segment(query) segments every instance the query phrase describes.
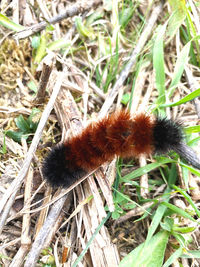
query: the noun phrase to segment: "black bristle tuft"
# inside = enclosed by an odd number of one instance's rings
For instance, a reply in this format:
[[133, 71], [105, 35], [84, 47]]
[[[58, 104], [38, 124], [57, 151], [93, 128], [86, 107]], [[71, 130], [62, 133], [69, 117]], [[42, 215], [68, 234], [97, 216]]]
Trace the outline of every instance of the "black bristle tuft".
[[166, 118], [156, 118], [155, 124], [153, 130], [153, 143], [155, 150], [156, 153], [165, 153], [171, 150], [175, 150], [173, 149], [178, 146], [182, 141], [183, 137], [182, 133], [181, 126], [180, 124]]
[[70, 163], [66, 158], [66, 149], [64, 144], [62, 144], [54, 147], [45, 159], [43, 165], [42, 172], [44, 177], [48, 182], [51, 186], [56, 187], [62, 186], [63, 187], [68, 187], [70, 186], [74, 183], [80, 178], [87, 174], [87, 172], [82, 169], [81, 168], [76, 166], [70, 167]]

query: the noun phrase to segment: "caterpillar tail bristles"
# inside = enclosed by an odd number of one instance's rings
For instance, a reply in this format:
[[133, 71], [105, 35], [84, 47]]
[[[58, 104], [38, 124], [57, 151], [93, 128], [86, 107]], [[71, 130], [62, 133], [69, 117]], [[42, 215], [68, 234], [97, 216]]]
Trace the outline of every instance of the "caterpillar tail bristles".
[[44, 178], [46, 178], [48, 182], [51, 186], [55, 186], [58, 187], [60, 186], [68, 188], [70, 186], [80, 178], [84, 176], [87, 172], [86, 172], [82, 169], [79, 167], [70, 168], [70, 162], [66, 160], [65, 153], [66, 155], [65, 150], [66, 150], [64, 144], [60, 144], [56, 146], [55, 146], [44, 160], [42, 171]]

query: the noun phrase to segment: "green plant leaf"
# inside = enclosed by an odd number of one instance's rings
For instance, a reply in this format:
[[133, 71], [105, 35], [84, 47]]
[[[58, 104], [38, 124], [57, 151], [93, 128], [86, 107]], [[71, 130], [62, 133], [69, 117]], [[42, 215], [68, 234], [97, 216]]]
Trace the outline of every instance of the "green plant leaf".
[[48, 25], [46, 27], [46, 31], [51, 33], [52, 32], [56, 29], [55, 28], [52, 24], [48, 23]]
[[173, 235], [176, 239], [180, 245], [181, 246], [184, 248], [186, 244], [186, 241], [183, 235], [179, 233], [175, 232], [173, 232]]
[[118, 220], [116, 219], [120, 218], [121, 214], [122, 216], [122, 211], [120, 214], [118, 210], [114, 210], [116, 211], [113, 211], [111, 216], [113, 220]]
[[17, 132], [9, 130], [7, 131], [6, 132], [6, 136], [10, 137], [12, 139], [16, 142], [21, 143], [21, 139], [22, 137], [26, 139], [28, 138], [28, 135], [24, 135], [24, 133], [22, 132]]
[[161, 267], [163, 262], [164, 258], [165, 251], [169, 236], [169, 233], [166, 231], [160, 231], [150, 239], [149, 243], [145, 246], [144, 242], [126, 256], [125, 256], [121, 262], [120, 261], [119, 267], [142, 267], [146, 266], [151, 267]]
[[28, 88], [35, 93], [37, 93], [37, 86], [33, 81], [29, 81], [27, 84]]
[[[142, 208], [138, 203], [134, 201], [128, 196], [122, 193], [113, 187], [113, 189], [116, 193], [114, 197], [114, 201], [117, 206], [117, 208], [119, 207], [120, 209], [119, 210], [122, 214], [123, 210], [119, 205], [119, 204], [124, 205], [128, 203], [129, 203], [129, 206], [132, 202], [132, 205], [137, 206], [141, 208]], [[124, 206], [123, 207], [124, 209]]]
[[26, 119], [23, 119], [25, 118], [21, 115], [19, 115], [15, 120], [15, 122], [17, 126], [21, 131], [23, 133], [30, 133], [30, 128], [29, 124]]
[[10, 130], [5, 133], [8, 137], [12, 138], [13, 140], [20, 143], [22, 137], [26, 139], [28, 138], [30, 134], [35, 132], [37, 128], [38, 122], [34, 122], [34, 118], [39, 112], [40, 114], [40, 110], [34, 107], [28, 119], [25, 119], [22, 115], [18, 116], [15, 120], [17, 127], [21, 130], [19, 131], [12, 131]]
[[200, 58], [200, 50], [199, 43], [197, 39], [198, 38], [199, 38], [197, 34], [199, 34], [198, 33], [192, 19], [192, 14], [191, 16], [190, 8], [188, 8], [186, 9], [187, 17], [186, 24], [189, 40], [193, 38], [191, 37], [194, 37], [193, 40], [191, 47], [190, 53], [192, 61], [192, 62], [198, 66], [199, 66]]
[[173, 11], [173, 12], [169, 19], [167, 31], [167, 35], [169, 36], [169, 40], [168, 41], [172, 39], [184, 21], [184, 20], [186, 16], [186, 10], [185, 1], [175, 0], [169, 0], [170, 5]]
[[7, 152], [7, 150], [5, 138], [5, 134], [4, 133], [3, 141], [3, 145], [1, 149], [0, 150], [1, 155], [2, 154], [6, 154]]
[[130, 100], [130, 95], [131, 94], [127, 93], [123, 95], [121, 101], [122, 104], [127, 105]]
[[163, 230], [165, 230], [169, 232], [172, 232], [173, 227], [174, 223], [174, 222], [173, 218], [167, 216], [164, 218], [164, 222], [160, 222], [160, 224]]
[[[167, 207], [160, 205], [159, 205], [153, 217], [150, 227], [149, 226], [147, 237], [145, 242], [145, 246], [147, 246], [149, 243], [152, 237], [159, 225], [162, 219], [164, 214], [167, 209]], [[165, 201], [166, 203], [168, 202], [170, 198], [170, 194], [171, 190], [168, 186], [164, 193], [163, 199], [167, 200]], [[172, 170], [173, 172], [173, 169]]]
[[94, 40], [96, 36], [95, 35], [93, 29], [90, 27], [86, 27], [83, 23], [81, 18], [80, 17], [76, 17], [75, 22], [75, 23], [77, 30], [81, 36], [89, 38], [90, 40]]
[[178, 163], [183, 167], [187, 168], [190, 172], [200, 177], [200, 171], [191, 166], [186, 164], [182, 162]]
[[40, 41], [41, 37], [37, 35], [33, 36], [31, 44], [34, 49], [38, 49], [39, 45], [40, 45]]
[[125, 28], [132, 17], [134, 12], [134, 8], [133, 7], [130, 7], [126, 8], [122, 9], [122, 10], [119, 14], [119, 23], [123, 29], [124, 28]]
[[108, 12], [112, 10], [112, 0], [103, 0], [103, 6], [106, 11], [108, 11]]
[[185, 186], [188, 192], [189, 190], [189, 180], [190, 174], [188, 169], [183, 167], [181, 168], [182, 172], [182, 178], [184, 182]]

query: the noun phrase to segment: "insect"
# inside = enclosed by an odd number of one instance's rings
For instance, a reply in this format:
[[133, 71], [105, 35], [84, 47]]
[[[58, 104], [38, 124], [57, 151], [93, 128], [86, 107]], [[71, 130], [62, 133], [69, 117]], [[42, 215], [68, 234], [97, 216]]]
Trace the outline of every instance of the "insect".
[[113, 113], [97, 122], [89, 125], [78, 135], [67, 140], [65, 142], [54, 147], [44, 160], [42, 171], [45, 178], [51, 186], [57, 186], [68, 187], [74, 183], [83, 176], [105, 163], [111, 161], [116, 155], [124, 158], [137, 157], [143, 154], [163, 154], [172, 150], [176, 152], [190, 164], [200, 170], [200, 161], [193, 150], [184, 143], [182, 131], [180, 124], [166, 118], [155, 117], [151, 115], [141, 114], [132, 117], [130, 113], [124, 109]]

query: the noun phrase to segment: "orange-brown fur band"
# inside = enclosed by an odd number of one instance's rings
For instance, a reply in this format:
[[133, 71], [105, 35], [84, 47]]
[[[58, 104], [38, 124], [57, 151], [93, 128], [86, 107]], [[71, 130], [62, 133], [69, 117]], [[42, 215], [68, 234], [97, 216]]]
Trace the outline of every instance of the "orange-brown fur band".
[[[115, 155], [124, 157], [137, 156], [143, 153], [152, 154], [152, 129], [153, 121], [151, 117], [143, 114], [139, 115], [132, 119], [129, 112], [125, 111], [114, 113], [96, 123], [92, 123], [84, 129], [80, 135], [76, 136], [65, 142], [67, 160], [68, 159], [72, 158], [76, 165], [81, 167], [87, 170], [91, 170], [96, 168], [104, 163], [113, 159]], [[68, 147], [70, 147], [70, 153], [68, 153]]]

